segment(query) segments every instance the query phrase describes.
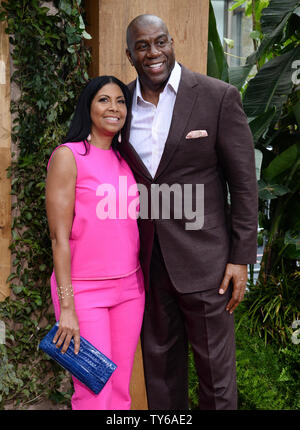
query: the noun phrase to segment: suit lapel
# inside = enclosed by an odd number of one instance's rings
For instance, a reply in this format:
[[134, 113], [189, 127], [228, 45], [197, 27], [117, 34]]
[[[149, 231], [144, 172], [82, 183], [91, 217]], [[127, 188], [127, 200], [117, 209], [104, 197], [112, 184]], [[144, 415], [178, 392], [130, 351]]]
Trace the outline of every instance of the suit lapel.
[[[197, 84], [197, 82], [192, 72], [191, 72], [182, 65], [182, 72], [174, 107], [172, 119], [168, 136], [166, 141], [165, 146], [154, 180], [151, 175], [135, 150], [133, 146], [129, 143], [130, 127], [132, 115], [131, 110], [128, 113], [128, 120], [125, 135], [125, 140], [124, 145], [122, 142], [122, 150], [121, 152], [125, 159], [129, 162], [132, 169], [143, 175], [151, 181], [156, 180], [163, 172], [169, 163], [179, 143], [188, 120], [192, 111], [194, 103], [197, 97], [197, 93], [194, 88]], [[133, 96], [136, 81], [129, 83], [128, 87]]]
[[182, 66], [182, 73], [174, 107], [172, 119], [168, 136], [166, 141], [164, 150], [156, 173], [154, 179], [155, 180], [162, 174], [171, 160], [174, 153], [179, 143], [188, 120], [192, 111], [195, 101], [197, 97], [197, 93], [194, 88], [198, 84], [192, 72]]

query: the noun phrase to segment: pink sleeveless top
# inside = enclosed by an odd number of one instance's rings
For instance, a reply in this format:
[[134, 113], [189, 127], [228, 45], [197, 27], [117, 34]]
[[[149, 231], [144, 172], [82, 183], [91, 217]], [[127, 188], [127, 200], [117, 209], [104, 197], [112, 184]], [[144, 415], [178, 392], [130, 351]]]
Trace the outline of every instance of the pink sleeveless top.
[[73, 153], [77, 168], [77, 174], [75, 192], [75, 203], [73, 223], [69, 241], [71, 253], [71, 274], [72, 280], [90, 280], [109, 279], [123, 277], [135, 272], [139, 269], [139, 236], [137, 224], [137, 212], [139, 208], [139, 201], [137, 185], [130, 169], [124, 159], [119, 159], [112, 149], [107, 150], [101, 149], [92, 145], [88, 145], [88, 152], [85, 156], [85, 148], [82, 142], [77, 143], [66, 143], [55, 148], [48, 162], [48, 168], [54, 151], [61, 146], [67, 146]]

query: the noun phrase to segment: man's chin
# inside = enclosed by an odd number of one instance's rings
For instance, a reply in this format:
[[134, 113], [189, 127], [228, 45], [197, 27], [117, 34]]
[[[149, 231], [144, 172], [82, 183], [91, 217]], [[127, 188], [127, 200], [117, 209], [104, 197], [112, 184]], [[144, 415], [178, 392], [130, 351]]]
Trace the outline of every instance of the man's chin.
[[147, 73], [147, 80], [148, 82], [151, 86], [159, 88], [165, 86], [166, 82], [167, 83], [169, 76], [168, 72], [164, 71], [160, 73]]

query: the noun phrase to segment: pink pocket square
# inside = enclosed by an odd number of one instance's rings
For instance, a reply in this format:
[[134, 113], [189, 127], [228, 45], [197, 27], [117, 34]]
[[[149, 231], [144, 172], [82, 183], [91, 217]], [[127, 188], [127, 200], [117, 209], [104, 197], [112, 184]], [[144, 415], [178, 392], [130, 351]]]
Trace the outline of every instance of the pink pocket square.
[[186, 135], [186, 139], [192, 139], [196, 138], [209, 136], [208, 135], [208, 134], [206, 130], [194, 130], [192, 131], [191, 131]]

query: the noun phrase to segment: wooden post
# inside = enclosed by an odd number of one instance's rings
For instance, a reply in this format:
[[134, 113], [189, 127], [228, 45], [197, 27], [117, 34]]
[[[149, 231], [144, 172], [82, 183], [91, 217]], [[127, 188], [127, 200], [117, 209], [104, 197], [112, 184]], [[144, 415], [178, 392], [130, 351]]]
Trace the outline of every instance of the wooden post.
[[10, 289], [6, 281], [11, 271], [11, 256], [9, 248], [11, 237], [11, 183], [7, 176], [6, 169], [10, 166], [11, 160], [11, 126], [10, 103], [10, 84], [9, 51], [9, 41], [8, 36], [5, 32], [6, 23], [0, 22], [0, 109], [0, 301], [3, 301], [10, 293]]
[[90, 0], [86, 2], [87, 24], [87, 30], [93, 37], [87, 44], [91, 47], [93, 62], [90, 72], [93, 77], [105, 74], [114, 75], [126, 83], [128, 83], [136, 77], [135, 71], [128, 61], [126, 54], [126, 30], [127, 26], [133, 18], [141, 14], [148, 13], [156, 15], [162, 18], [168, 26], [169, 32], [174, 39], [176, 59], [181, 63], [195, 72], [206, 74], [208, 24], [209, 0], [153, 0], [149, 1], [141, 0]]
[[[208, 18], [209, 10], [209, 0], [153, 0], [149, 1], [141, 0], [88, 0], [86, 4], [87, 30], [93, 38], [87, 43], [91, 50], [92, 56], [92, 63], [89, 76], [94, 77], [106, 74], [115, 76], [127, 84], [136, 78], [136, 71], [130, 64], [126, 55], [126, 29], [131, 20], [141, 14], [147, 13], [156, 15], [164, 20], [174, 41], [176, 60], [193, 71], [205, 74], [207, 61]], [[140, 342], [136, 352], [130, 390], [132, 398], [132, 410], [148, 409], [145, 386]]]

